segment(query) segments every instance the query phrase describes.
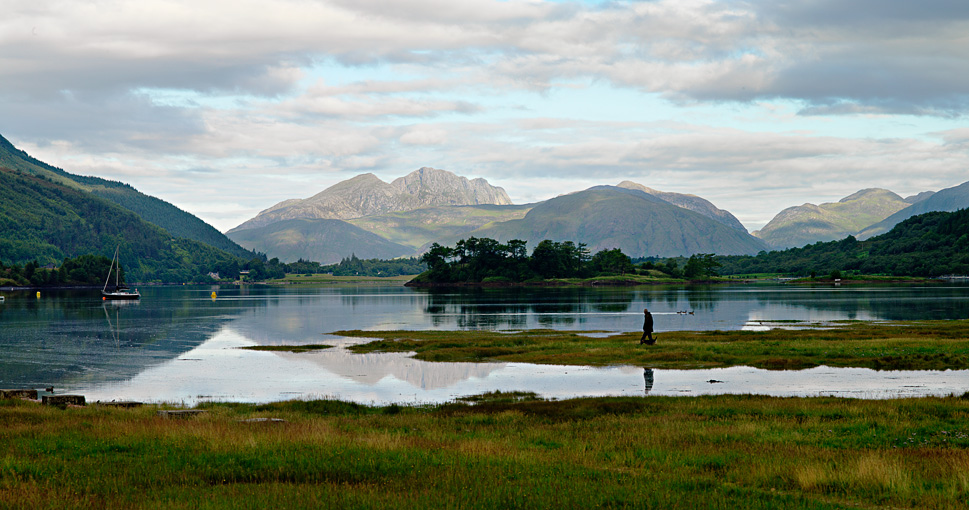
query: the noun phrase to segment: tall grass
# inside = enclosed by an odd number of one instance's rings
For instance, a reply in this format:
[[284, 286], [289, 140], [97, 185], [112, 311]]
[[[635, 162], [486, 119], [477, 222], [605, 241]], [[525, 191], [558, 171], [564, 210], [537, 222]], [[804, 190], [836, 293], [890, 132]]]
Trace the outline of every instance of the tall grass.
[[[208, 404], [206, 414], [186, 420], [156, 417], [154, 407], [126, 410], [96, 407], [60, 410], [24, 402], [0, 402], [0, 508], [528, 508], [569, 507], [696, 508], [842, 508], [846, 507], [965, 508], [969, 491], [969, 400], [955, 397], [877, 401], [824, 398], [775, 398], [754, 396], [606, 398], [547, 401], [494, 394], [475, 402], [418, 407], [373, 407], [333, 401], [291, 402], [264, 405]], [[248, 423], [241, 419], [272, 416], [286, 422]]]

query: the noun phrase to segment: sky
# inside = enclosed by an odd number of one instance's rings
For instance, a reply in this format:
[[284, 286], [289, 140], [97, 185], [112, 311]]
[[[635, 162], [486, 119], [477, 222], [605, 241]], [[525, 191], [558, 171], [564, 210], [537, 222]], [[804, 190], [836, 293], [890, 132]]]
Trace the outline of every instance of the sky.
[[733, 213], [750, 231], [760, 228], [785, 207], [833, 202], [864, 188], [887, 188], [904, 197], [969, 181], [969, 3], [963, 0], [647, 1], [453, 0], [0, 0], [0, 134], [34, 157], [74, 173], [120, 181], [174, 204], [225, 231], [283, 200], [308, 197], [357, 174], [372, 173], [388, 182], [427, 165], [504, 188], [515, 204], [532, 203], [593, 186], [629, 180], [659, 190], [698, 195]]

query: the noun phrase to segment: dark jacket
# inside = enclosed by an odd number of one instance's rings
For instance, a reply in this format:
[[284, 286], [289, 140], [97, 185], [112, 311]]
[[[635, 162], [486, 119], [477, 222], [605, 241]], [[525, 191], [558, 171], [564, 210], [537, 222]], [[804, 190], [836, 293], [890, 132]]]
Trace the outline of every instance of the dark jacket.
[[644, 332], [653, 332], [653, 318], [651, 314], [645, 311], [644, 316], [645, 314], [643, 329]]

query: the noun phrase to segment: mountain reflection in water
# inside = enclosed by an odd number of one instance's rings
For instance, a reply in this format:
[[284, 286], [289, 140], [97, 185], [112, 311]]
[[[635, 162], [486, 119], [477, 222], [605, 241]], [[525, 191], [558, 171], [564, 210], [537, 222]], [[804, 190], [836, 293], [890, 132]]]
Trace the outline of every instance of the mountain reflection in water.
[[[27, 293], [7, 293], [0, 310], [0, 387], [47, 387], [86, 394], [90, 400], [198, 401], [203, 400], [271, 401], [290, 398], [337, 397], [360, 402], [436, 402], [488, 391], [532, 391], [553, 399], [585, 395], [695, 395], [715, 393], [756, 393], [790, 395], [832, 394], [868, 398], [964, 393], [969, 387], [962, 372], [919, 372], [893, 373], [822, 368], [796, 372], [768, 372], [740, 367], [725, 372], [653, 370], [641, 367], [591, 367], [539, 366], [516, 363], [425, 363], [400, 353], [355, 355], [340, 347], [351, 341], [328, 333], [340, 330], [518, 330], [544, 328], [563, 330], [620, 332], [639, 330], [644, 306], [655, 315], [657, 331], [791, 327], [783, 321], [823, 322], [853, 319], [870, 320], [948, 319], [969, 318], [969, 286], [942, 284], [921, 286], [803, 287], [772, 285], [742, 285], [609, 288], [416, 289], [400, 287], [142, 287], [143, 301], [127, 305], [106, 304], [83, 292], [47, 292], [40, 300]], [[334, 349], [299, 354], [240, 350], [245, 345], [293, 345], [323, 343], [337, 345]]]
[[297, 398], [337, 398], [366, 404], [417, 403], [442, 403], [462, 396], [497, 391], [525, 391], [556, 399], [584, 396], [640, 396], [645, 395], [686, 396], [726, 394], [755, 394], [779, 396], [831, 396], [874, 399], [962, 394], [969, 389], [969, 371], [919, 371], [897, 372], [821, 367], [797, 371], [772, 371], [743, 367], [701, 370], [665, 370], [627, 366], [603, 367], [536, 365], [521, 363], [443, 363], [418, 361], [403, 353], [353, 355], [341, 347], [303, 353], [252, 351], [239, 348], [254, 344], [227, 326], [207, 342], [169, 362], [148, 369], [124, 383], [82, 385], [74, 389], [92, 400], [130, 400], [171, 401], [193, 404], [202, 401], [264, 402]]

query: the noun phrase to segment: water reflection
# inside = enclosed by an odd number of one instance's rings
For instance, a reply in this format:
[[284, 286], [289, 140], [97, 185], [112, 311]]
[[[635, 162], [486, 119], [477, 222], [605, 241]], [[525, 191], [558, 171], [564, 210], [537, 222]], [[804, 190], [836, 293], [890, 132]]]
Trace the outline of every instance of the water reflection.
[[537, 327], [547, 328], [580, 326], [588, 323], [591, 315], [626, 314], [636, 296], [625, 289], [609, 288], [553, 288], [516, 288], [420, 289], [416, 291], [426, 294], [427, 300], [424, 311], [436, 328], [452, 324], [459, 329], [523, 329]]
[[233, 315], [218, 304], [203, 300], [190, 293], [174, 296], [149, 288], [141, 288], [143, 298], [151, 303], [102, 301], [97, 291], [47, 291], [39, 299], [22, 293], [8, 293], [0, 312], [0, 384], [4, 387], [65, 387], [85, 380], [116, 381], [132, 377], [148, 367], [167, 361], [203, 343], [219, 329], [221, 323], [232, 319]]
[[126, 400], [171, 401], [193, 404], [204, 401], [236, 401], [261, 402], [299, 398], [335, 398], [368, 404], [415, 403], [442, 403], [466, 395], [497, 391], [529, 391], [545, 398], [559, 399], [589, 396], [689, 396], [723, 394], [754, 394], [778, 396], [832, 396], [873, 399], [927, 396], [960, 395], [969, 389], [969, 371], [880, 372], [866, 369], [839, 369], [824, 367], [798, 371], [770, 371], [743, 367], [703, 370], [665, 370], [627, 366], [605, 367], [534, 365], [519, 363], [437, 363], [415, 360], [405, 353], [353, 355], [341, 347], [307, 353], [263, 352], [239, 349], [254, 344], [227, 325], [203, 344], [163, 364], [153, 366], [122, 383], [81, 384], [73, 389], [93, 400]]
[[[650, 308], [659, 331], [782, 327], [784, 321], [890, 320], [935, 318], [952, 319], [969, 317], [969, 285], [940, 284], [923, 286], [843, 287], [799, 287], [768, 285], [615, 288], [415, 289], [400, 287], [143, 287], [141, 303], [103, 303], [94, 292], [45, 292], [40, 300], [27, 293], [9, 293], [0, 311], [0, 387], [46, 387], [95, 389], [106, 398], [191, 400], [205, 396], [213, 398], [267, 400], [315, 395], [339, 395], [361, 401], [431, 401], [491, 390], [531, 390], [550, 397], [605, 394], [700, 394], [707, 392], [752, 392], [758, 386], [783, 388], [787, 379], [763, 382], [695, 371], [676, 372], [637, 368], [540, 367], [518, 364], [426, 364], [402, 354], [353, 355], [342, 349], [305, 354], [238, 351], [240, 345], [285, 345], [347, 342], [331, 333], [338, 330], [453, 329], [516, 330], [542, 328], [566, 330], [627, 332], [641, 329], [642, 308]], [[868, 391], [865, 382], [850, 382], [841, 374], [831, 386], [817, 386], [827, 372], [805, 372], [805, 378], [789, 377], [802, 387], [784, 390], [803, 393]], [[946, 392], [966, 392], [964, 374], [944, 373]], [[898, 385], [887, 383], [872, 394], [906, 394]], [[915, 379], [901, 386], [919, 386]]]

